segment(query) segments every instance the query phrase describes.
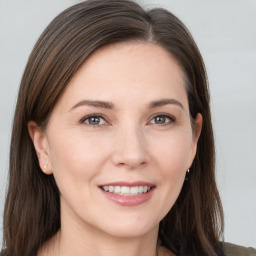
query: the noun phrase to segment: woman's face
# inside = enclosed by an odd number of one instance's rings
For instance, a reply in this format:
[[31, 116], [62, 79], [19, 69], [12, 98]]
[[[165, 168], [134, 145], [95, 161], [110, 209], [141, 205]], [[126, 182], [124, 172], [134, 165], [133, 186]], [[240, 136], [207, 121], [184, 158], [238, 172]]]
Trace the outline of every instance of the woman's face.
[[159, 223], [172, 207], [181, 191], [186, 171], [191, 165], [196, 152], [197, 141], [201, 127], [201, 115], [196, 116], [196, 130], [193, 134], [191, 127], [188, 104], [182, 70], [172, 56], [159, 46], [151, 44], [135, 42], [129, 42], [108, 46], [97, 51], [88, 59], [72, 79], [54, 108], [46, 129], [42, 131], [30, 122], [29, 129], [42, 167], [47, 164], [46, 172], [53, 174], [60, 191], [62, 227], [70, 227], [78, 225], [91, 230], [90, 232], [103, 232], [114, 236], [125, 237], [139, 236], [157, 230]]

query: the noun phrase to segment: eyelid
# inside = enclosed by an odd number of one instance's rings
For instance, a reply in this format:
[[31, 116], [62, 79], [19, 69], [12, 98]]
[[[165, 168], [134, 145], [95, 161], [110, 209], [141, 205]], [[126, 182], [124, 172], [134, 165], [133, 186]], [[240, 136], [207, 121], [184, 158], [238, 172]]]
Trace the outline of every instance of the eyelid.
[[90, 118], [93, 117], [102, 118], [106, 123], [107, 124], [103, 124], [104, 125], [109, 125], [109, 124], [106, 118], [103, 114], [99, 113], [92, 113], [94, 114], [89, 114], [80, 119], [79, 123], [84, 124], [90, 126], [95, 126], [93, 127], [101, 126], [103, 125], [101, 124], [102, 125], [95, 125], [87, 124], [85, 121]]
[[[96, 127], [99, 126], [110, 125], [110, 124], [107, 120], [107, 119], [103, 114], [99, 113], [92, 113], [94, 114], [89, 114], [85, 116], [80, 119], [79, 123], [89, 125], [87, 126], [92, 126]], [[166, 125], [170, 123], [176, 122], [176, 118], [172, 115], [167, 113], [162, 112], [154, 114], [150, 117], [148, 122], [146, 123], [149, 124], [152, 120], [153, 119], [159, 116], [162, 116], [168, 118], [170, 121], [168, 123], [162, 124], [157, 124], [160, 125]], [[92, 117], [102, 118], [106, 123], [107, 124], [102, 124], [94, 125], [88, 124], [84, 121]]]
[[[161, 124], [163, 125], [167, 125], [167, 124], [176, 122], [176, 118], [172, 115], [167, 113], [161, 112], [159, 113], [157, 113], [151, 116], [147, 124], [151, 122], [151, 120], [159, 116], [163, 116], [167, 118], [169, 118], [170, 122], [169, 122], [165, 124]], [[161, 125], [160, 123], [159, 125]]]

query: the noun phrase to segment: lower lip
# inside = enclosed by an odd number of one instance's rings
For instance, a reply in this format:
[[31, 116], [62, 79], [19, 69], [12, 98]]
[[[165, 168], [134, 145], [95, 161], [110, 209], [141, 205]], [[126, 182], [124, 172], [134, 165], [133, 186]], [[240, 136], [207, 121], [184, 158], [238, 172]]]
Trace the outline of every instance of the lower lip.
[[107, 198], [116, 203], [123, 206], [136, 206], [144, 203], [148, 201], [152, 196], [155, 188], [152, 188], [151, 190], [146, 193], [136, 195], [132, 196], [126, 196], [112, 193], [101, 190], [102, 192]]

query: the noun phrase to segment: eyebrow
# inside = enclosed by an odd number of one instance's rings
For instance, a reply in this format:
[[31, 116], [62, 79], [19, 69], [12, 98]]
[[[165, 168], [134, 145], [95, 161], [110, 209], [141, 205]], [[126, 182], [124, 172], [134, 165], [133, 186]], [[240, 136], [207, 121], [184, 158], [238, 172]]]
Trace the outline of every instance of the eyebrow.
[[182, 108], [183, 110], [184, 108], [184, 107], [181, 102], [178, 101], [174, 99], [163, 99], [155, 101], [154, 101], [149, 104], [149, 108], [154, 108], [164, 106], [169, 104], [173, 104], [178, 106]]
[[83, 106], [91, 106], [96, 108], [100, 108], [113, 109], [114, 107], [113, 103], [104, 101], [92, 100], [83, 100], [74, 105], [71, 109], [72, 110], [78, 107]]
[[[105, 101], [93, 100], [82, 100], [73, 106], [71, 109], [72, 110], [78, 107], [83, 106], [91, 106], [97, 108], [114, 109], [114, 104], [110, 102]], [[184, 107], [181, 102], [178, 101], [174, 99], [160, 99], [162, 100], [152, 101], [153, 102], [149, 103], [149, 107], [150, 109], [159, 107], [164, 106], [170, 104], [176, 105], [184, 109]]]

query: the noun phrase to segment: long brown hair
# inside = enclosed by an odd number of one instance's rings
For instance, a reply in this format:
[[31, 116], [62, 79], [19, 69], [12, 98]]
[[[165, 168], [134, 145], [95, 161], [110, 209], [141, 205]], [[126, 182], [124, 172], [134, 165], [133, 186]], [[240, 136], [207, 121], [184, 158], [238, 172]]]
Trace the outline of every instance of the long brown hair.
[[199, 51], [192, 37], [182, 22], [171, 13], [163, 9], [144, 10], [137, 4], [128, 0], [89, 0], [73, 6], [63, 12], [52, 21], [42, 34], [35, 46], [29, 58], [20, 86], [14, 119], [10, 151], [9, 176], [9, 184], [4, 213], [4, 245], [5, 251], [1, 255], [24, 256], [36, 255], [38, 248], [56, 233], [60, 227], [60, 207], [59, 192], [53, 176], [46, 176], [40, 169], [37, 157], [27, 129], [27, 123], [32, 120], [42, 127], [46, 126], [52, 110], [61, 94], [79, 68], [94, 51], [108, 44], [132, 40], [152, 43], [162, 46], [175, 57], [184, 73], [192, 124], [197, 113], [201, 113], [204, 121], [196, 155], [190, 171], [189, 180], [184, 183], [182, 190], [176, 202], [165, 218], [160, 222], [159, 237], [162, 245], [168, 248], [177, 255], [202, 255], [212, 256], [221, 255], [220, 239], [223, 232], [223, 215], [221, 203], [215, 180], [215, 162], [214, 141], [212, 129], [207, 78], [203, 61]]

